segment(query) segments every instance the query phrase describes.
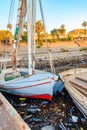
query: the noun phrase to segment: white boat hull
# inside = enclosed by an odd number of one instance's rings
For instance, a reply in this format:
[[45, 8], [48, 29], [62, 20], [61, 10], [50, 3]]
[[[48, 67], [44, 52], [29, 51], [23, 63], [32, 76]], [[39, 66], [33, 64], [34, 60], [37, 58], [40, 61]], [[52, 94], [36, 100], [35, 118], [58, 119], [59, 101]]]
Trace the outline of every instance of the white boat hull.
[[[37, 98], [46, 99], [51, 101], [52, 100], [53, 92], [53, 88], [56, 82], [54, 82], [58, 80], [58, 76], [57, 75], [53, 75], [52, 73], [41, 71], [36, 71], [35, 74], [34, 74], [30, 76], [27, 75], [23, 76], [20, 77], [9, 81], [5, 81], [1, 83], [0, 82], [0, 86], [3, 87], [1, 88], [12, 94], [24, 97], [33, 98]], [[20, 70], [20, 72], [25, 73], [25, 69], [21, 69], [23, 70]], [[26, 72], [27, 74], [27, 70], [26, 68]]]

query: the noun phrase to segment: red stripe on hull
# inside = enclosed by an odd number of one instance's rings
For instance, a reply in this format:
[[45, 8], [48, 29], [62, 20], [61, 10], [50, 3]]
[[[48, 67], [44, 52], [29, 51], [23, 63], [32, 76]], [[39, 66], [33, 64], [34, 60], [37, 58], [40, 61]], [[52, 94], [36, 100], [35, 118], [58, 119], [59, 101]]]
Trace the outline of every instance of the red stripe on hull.
[[51, 82], [44, 82], [46, 83], [42, 83], [30, 86], [26, 86], [13, 88], [9, 88], [7, 87], [8, 88], [3, 87], [6, 89], [10, 90], [23, 89], [27, 88], [40, 86], [45, 84], [49, 84]]
[[48, 94], [35, 95], [28, 96], [30, 95], [24, 95], [14, 94], [14, 95], [23, 97], [28, 98], [43, 99], [46, 99], [50, 101], [52, 101], [52, 96]]

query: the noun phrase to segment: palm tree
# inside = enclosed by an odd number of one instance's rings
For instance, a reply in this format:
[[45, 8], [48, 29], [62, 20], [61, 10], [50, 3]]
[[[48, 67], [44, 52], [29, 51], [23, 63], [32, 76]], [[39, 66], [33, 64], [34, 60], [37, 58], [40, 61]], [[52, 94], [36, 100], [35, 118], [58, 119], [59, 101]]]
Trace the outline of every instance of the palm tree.
[[65, 25], [63, 23], [60, 28], [63, 29], [65, 29]]
[[12, 28], [12, 24], [10, 23], [8, 23], [7, 27], [10, 31]]
[[51, 36], [53, 37], [53, 42], [56, 41], [54, 40], [57, 35], [57, 29], [53, 29], [51, 32]]
[[65, 36], [66, 28], [65, 30], [65, 25], [63, 23], [60, 28], [61, 34], [61, 35]]
[[85, 20], [82, 24], [82, 25], [84, 28], [84, 34], [86, 37], [86, 30], [87, 22]]
[[43, 31], [44, 27], [43, 29], [43, 25], [41, 21], [42, 20], [38, 21], [37, 20], [35, 27], [35, 31], [37, 34], [37, 38], [39, 42], [40, 40], [40, 36]]

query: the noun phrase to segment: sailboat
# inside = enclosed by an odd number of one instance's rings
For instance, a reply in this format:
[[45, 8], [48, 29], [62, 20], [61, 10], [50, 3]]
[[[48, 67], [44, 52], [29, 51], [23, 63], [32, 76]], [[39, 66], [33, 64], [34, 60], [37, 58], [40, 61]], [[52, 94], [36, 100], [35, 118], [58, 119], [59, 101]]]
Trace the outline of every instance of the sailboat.
[[[18, 9], [17, 22], [14, 37], [14, 41], [12, 59], [13, 67], [9, 69], [2, 69], [0, 75], [0, 89], [4, 90], [9, 93], [19, 96], [30, 98], [35, 98], [46, 99], [50, 101], [52, 100], [53, 92], [53, 88], [56, 83], [58, 79], [58, 75], [56, 75], [53, 71], [53, 65], [51, 57], [49, 50], [48, 49], [48, 53], [50, 58], [50, 63], [52, 71], [53, 72], [49, 72], [41, 70], [36, 70], [35, 67], [35, 60], [34, 62], [35, 56], [35, 26], [36, 8], [36, 0], [19, 0], [19, 5]], [[19, 48], [19, 44], [22, 27], [24, 16], [27, 15], [28, 31], [28, 68], [17, 68], [16, 65], [16, 58], [17, 52]], [[42, 6], [41, 0], [39, 0], [42, 15], [42, 19], [43, 19], [43, 15]], [[46, 27], [44, 30], [46, 31]], [[43, 22], [44, 24], [44, 19]], [[45, 25], [44, 26], [45, 28]]]

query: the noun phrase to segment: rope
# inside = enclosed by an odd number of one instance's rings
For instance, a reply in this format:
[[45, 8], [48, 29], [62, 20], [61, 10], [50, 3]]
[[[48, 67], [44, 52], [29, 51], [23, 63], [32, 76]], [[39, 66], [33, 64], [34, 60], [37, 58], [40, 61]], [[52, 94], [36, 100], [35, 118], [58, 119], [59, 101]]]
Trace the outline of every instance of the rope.
[[39, 0], [40, 7], [42, 19], [44, 28], [44, 33], [45, 35], [44, 35], [46, 43], [48, 54], [48, 55], [50, 59], [51, 72], [54, 73], [55, 73], [54, 65], [52, 61], [50, 50], [48, 44], [47, 38], [46, 36], [46, 29], [45, 22], [44, 18], [45, 20], [44, 16], [42, 6], [41, 0]]
[[11, 23], [12, 22], [14, 9], [15, 0], [11, 0], [10, 11], [9, 12], [8, 23]]

